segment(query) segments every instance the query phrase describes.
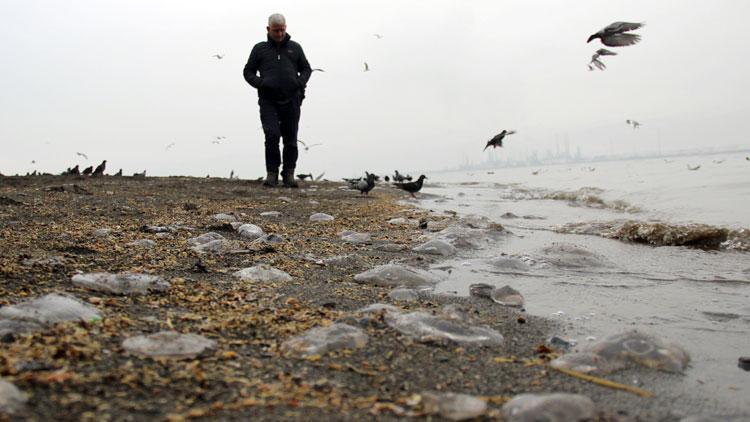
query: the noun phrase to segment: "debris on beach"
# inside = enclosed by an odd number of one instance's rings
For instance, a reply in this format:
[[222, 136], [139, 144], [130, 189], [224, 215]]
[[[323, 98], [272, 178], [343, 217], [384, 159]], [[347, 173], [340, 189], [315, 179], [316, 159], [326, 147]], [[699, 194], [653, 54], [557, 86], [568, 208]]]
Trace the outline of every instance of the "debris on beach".
[[435, 255], [446, 256], [456, 255], [456, 248], [448, 242], [438, 239], [434, 239], [422, 244], [417, 246], [412, 249], [416, 252]]
[[424, 392], [421, 394], [423, 410], [425, 414], [436, 414], [444, 418], [454, 421], [459, 421], [476, 418], [484, 415], [487, 411], [487, 403], [483, 400], [472, 395], [453, 393]]
[[84, 303], [72, 296], [53, 293], [41, 297], [14, 305], [4, 306], [0, 308], [0, 319], [5, 319], [25, 321], [36, 323], [42, 325], [49, 325], [65, 321], [83, 321], [87, 322], [92, 320], [101, 318], [96, 307]]
[[322, 222], [333, 221], [334, 217], [328, 214], [324, 213], [313, 213], [308, 219], [312, 222]]
[[419, 269], [397, 264], [384, 264], [376, 267], [355, 276], [354, 280], [360, 283], [365, 283], [380, 286], [385, 286], [398, 287], [402, 286], [409, 287], [417, 287], [435, 284], [437, 281], [436, 277], [426, 271]]
[[245, 268], [234, 273], [233, 275], [243, 281], [269, 282], [286, 281], [291, 281], [292, 277], [285, 272], [264, 264], [261, 264], [256, 266]]

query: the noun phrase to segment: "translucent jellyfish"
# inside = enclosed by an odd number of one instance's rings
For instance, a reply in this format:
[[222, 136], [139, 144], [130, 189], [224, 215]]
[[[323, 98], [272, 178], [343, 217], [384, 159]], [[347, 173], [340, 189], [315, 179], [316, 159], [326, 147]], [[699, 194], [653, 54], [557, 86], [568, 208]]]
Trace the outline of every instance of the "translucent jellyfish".
[[406, 266], [394, 264], [385, 264], [373, 268], [355, 276], [354, 280], [360, 283], [365, 283], [383, 286], [390, 286], [395, 287], [399, 286], [412, 287], [431, 285], [437, 282], [437, 278], [430, 273], [422, 270]]
[[591, 399], [583, 395], [562, 393], [554, 393], [550, 394], [524, 394], [518, 395], [503, 405], [502, 411], [507, 422], [568, 422], [593, 420], [595, 415], [595, 405]]
[[53, 293], [42, 297], [15, 305], [11, 305], [0, 308], [0, 318], [29, 321], [44, 325], [52, 324], [65, 321], [74, 321], [76, 320], [89, 321], [100, 318], [97, 308], [79, 301], [75, 297]]
[[387, 313], [385, 319], [387, 324], [398, 331], [421, 342], [435, 342], [440, 343], [453, 342], [464, 345], [491, 346], [501, 345], [503, 341], [503, 336], [492, 328], [472, 326], [464, 322], [442, 318], [421, 312], [413, 312], [404, 314]]
[[476, 418], [486, 413], [487, 409], [487, 405], [485, 401], [477, 397], [465, 394], [448, 393], [423, 392], [422, 397], [423, 410], [427, 414], [438, 414], [444, 418], [454, 421], [459, 421], [469, 419]]
[[129, 338], [123, 341], [122, 346], [126, 351], [138, 355], [149, 357], [155, 357], [179, 359], [188, 359], [196, 357], [205, 350], [215, 346], [215, 341], [211, 340], [199, 335], [191, 334], [183, 334], [172, 331], [164, 331], [153, 334], [137, 336]]
[[421, 245], [419, 245], [413, 248], [413, 251], [428, 254], [444, 256], [450, 256], [456, 254], [456, 248], [449, 243], [443, 240], [437, 239], [433, 239]]
[[368, 338], [364, 331], [353, 326], [341, 323], [335, 323], [327, 327], [319, 327], [313, 328], [298, 336], [293, 337], [281, 344], [281, 350], [286, 353], [301, 356], [306, 356], [318, 354], [324, 354], [330, 351], [340, 349], [355, 349], [364, 347], [366, 345]]
[[126, 272], [117, 274], [107, 273], [87, 273], [74, 275], [71, 279], [74, 285], [90, 290], [118, 294], [146, 294], [150, 291], [166, 291], [171, 285], [161, 277], [152, 275]]
[[234, 276], [244, 281], [276, 282], [283, 281], [291, 281], [292, 277], [285, 272], [264, 264], [261, 264], [256, 266], [245, 268], [234, 273]]

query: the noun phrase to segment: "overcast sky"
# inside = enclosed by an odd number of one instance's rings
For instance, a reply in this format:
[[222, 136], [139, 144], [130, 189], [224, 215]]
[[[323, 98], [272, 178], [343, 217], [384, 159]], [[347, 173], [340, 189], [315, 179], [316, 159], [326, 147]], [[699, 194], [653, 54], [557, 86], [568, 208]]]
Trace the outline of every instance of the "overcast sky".
[[[265, 39], [266, 17], [275, 11], [286, 15], [289, 35], [302, 45], [312, 66], [326, 69], [313, 74], [302, 110], [299, 139], [322, 145], [300, 153], [297, 171], [342, 176], [399, 169], [410, 172], [456, 166], [465, 161], [482, 161], [484, 143], [503, 128], [518, 131], [498, 153], [519, 157], [533, 150], [551, 149], [567, 136], [572, 149], [579, 145], [586, 155], [657, 150], [657, 133], [661, 133], [661, 149], [740, 146], [750, 147], [750, 38], [746, 32], [750, 1], [702, 1], [556, 1], [237, 1], [69, 0], [0, 0], [0, 93], [0, 173], [24, 173], [34, 169], [57, 173], [74, 164], [89, 165], [107, 158], [109, 173], [122, 167], [127, 175], [147, 168], [149, 175], [181, 174], [227, 176], [232, 169], [243, 178], [259, 177], [265, 172], [256, 92], [242, 78], [242, 70], [253, 45]], [[639, 45], [617, 48], [618, 56], [604, 58], [608, 70], [590, 72], [586, 66], [600, 42], [585, 43], [589, 35], [614, 21], [646, 22]], [[636, 132], [625, 124], [625, 119], [636, 119], [644, 125]], [[219, 145], [210, 143], [219, 135], [227, 138]], [[87, 153], [89, 162], [77, 156], [75, 152]], [[362, 72], [365, 60], [372, 71]], [[225, 53], [223, 61], [210, 56]]]

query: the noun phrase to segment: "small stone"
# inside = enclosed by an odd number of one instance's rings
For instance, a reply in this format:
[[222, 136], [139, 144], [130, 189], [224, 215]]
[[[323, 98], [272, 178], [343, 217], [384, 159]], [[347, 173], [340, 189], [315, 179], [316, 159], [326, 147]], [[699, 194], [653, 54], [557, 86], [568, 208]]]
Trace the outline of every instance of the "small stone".
[[341, 323], [335, 323], [327, 327], [319, 327], [313, 328], [298, 336], [292, 338], [282, 343], [281, 350], [286, 353], [302, 356], [321, 355], [333, 350], [342, 349], [353, 349], [362, 348], [366, 345], [368, 338], [364, 331], [356, 327]]
[[246, 268], [245, 268], [234, 273], [233, 275], [243, 281], [256, 281], [265, 282], [290, 281], [293, 279], [290, 275], [283, 271], [276, 269], [264, 264]]
[[172, 331], [163, 331], [151, 335], [131, 337], [123, 341], [122, 346], [126, 351], [138, 355], [150, 357], [181, 359], [193, 359], [207, 349], [215, 347], [215, 341], [211, 340], [199, 335], [189, 334], [183, 334]]
[[465, 394], [424, 392], [422, 395], [422, 400], [424, 412], [428, 414], [438, 414], [447, 419], [454, 421], [459, 421], [469, 419], [476, 418], [486, 413], [487, 409], [487, 405], [485, 401], [477, 397]]
[[277, 199], [283, 202], [288, 203], [292, 202], [292, 199], [288, 197], [284, 196], [281, 196]]
[[334, 217], [328, 214], [322, 213], [314, 213], [316, 214], [312, 214], [309, 218], [310, 221], [315, 222], [322, 222], [333, 221]]
[[502, 411], [505, 418], [508, 422], [535, 422], [539, 421], [552, 422], [569, 422], [594, 420], [595, 408], [593, 401], [589, 398], [583, 395], [563, 393], [554, 393], [550, 394], [519, 394], [503, 405]]

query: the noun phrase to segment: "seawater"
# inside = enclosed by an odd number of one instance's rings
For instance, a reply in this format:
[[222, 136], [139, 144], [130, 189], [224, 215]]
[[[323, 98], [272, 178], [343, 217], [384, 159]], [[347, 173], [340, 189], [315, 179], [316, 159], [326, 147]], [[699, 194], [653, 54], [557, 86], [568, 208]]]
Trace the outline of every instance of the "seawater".
[[[455, 211], [462, 215], [481, 215], [503, 225], [509, 234], [491, 247], [457, 256], [434, 270], [451, 269], [437, 289], [439, 293], [467, 295], [469, 284], [482, 282], [498, 286], [509, 285], [524, 294], [528, 313], [560, 320], [562, 328], [558, 335], [578, 341], [578, 349], [609, 336], [630, 329], [644, 330], [684, 347], [691, 355], [691, 366], [672, 389], [710, 414], [750, 415], [750, 374], [737, 367], [738, 357], [750, 355], [750, 162], [743, 154], [733, 154], [657, 159], [647, 159], [430, 174], [419, 205], [437, 212]], [[558, 255], [551, 264], [522, 266], [526, 263], [544, 262], [556, 250], [580, 251], [587, 260], [582, 266], [575, 263], [581, 255]], [[492, 265], [493, 258], [503, 256], [521, 266]]]

